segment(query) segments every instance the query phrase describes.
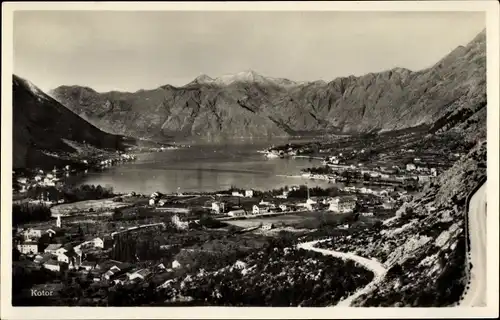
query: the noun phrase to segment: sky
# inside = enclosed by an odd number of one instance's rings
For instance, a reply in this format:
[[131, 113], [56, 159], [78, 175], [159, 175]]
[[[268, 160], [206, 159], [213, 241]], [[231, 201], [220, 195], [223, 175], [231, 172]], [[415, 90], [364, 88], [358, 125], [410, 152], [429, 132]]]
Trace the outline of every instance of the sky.
[[419, 70], [431, 66], [459, 45], [465, 45], [485, 27], [485, 12], [408, 12], [266, 11], [255, 12], [235, 11], [230, 12], [160, 11], [17, 11], [14, 15], [14, 73], [29, 80], [45, 91], [64, 85], [83, 85], [101, 92], [114, 90], [131, 91], [156, 88], [168, 84], [181, 87], [203, 73], [214, 78], [251, 69], [264, 76], [286, 78], [297, 81], [332, 80], [337, 77], [378, 72], [397, 67]]

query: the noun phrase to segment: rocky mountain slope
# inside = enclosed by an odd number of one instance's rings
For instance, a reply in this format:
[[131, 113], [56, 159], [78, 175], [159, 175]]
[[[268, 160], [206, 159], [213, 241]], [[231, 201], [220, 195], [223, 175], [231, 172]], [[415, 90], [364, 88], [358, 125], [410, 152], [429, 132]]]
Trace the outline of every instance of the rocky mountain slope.
[[354, 301], [354, 306], [411, 307], [440, 307], [453, 305], [458, 302], [467, 284], [465, 252], [465, 217], [467, 213], [466, 200], [470, 192], [482, 181], [486, 178], [486, 164], [487, 146], [485, 137], [477, 136], [480, 140], [470, 152], [455, 163], [450, 169], [439, 176], [435, 182], [428, 183], [420, 194], [415, 196], [412, 201], [403, 205], [396, 213], [396, 217], [385, 221], [382, 226], [352, 234], [348, 238], [338, 237], [322, 245], [340, 251], [352, 252], [367, 258], [374, 258], [385, 265], [388, 270], [384, 279], [369, 293], [361, 296]]
[[465, 46], [460, 46], [428, 69], [414, 72], [406, 69], [399, 68], [357, 77], [352, 76], [339, 78], [327, 83], [322, 81], [304, 83], [266, 77], [250, 71], [213, 79], [204, 74], [183, 87], [164, 86], [153, 90], [142, 90], [135, 92], [115, 92], [99, 93], [89, 88], [77, 86], [61, 86], [50, 92], [54, 98], [101, 129], [118, 134], [131, 134], [137, 137], [152, 137], [159, 138], [169, 136], [202, 137], [209, 139], [243, 137], [285, 136], [299, 133], [341, 129], [347, 131], [394, 130], [425, 124], [432, 125], [434, 130], [448, 130], [466, 121], [477, 113], [479, 118], [485, 117], [486, 95], [486, 40], [484, 30]]
[[72, 153], [81, 151], [85, 149], [110, 149], [114, 150], [123, 148], [123, 137], [106, 133], [100, 130], [69, 110], [58, 102], [44, 93], [30, 82], [14, 75], [13, 82], [13, 169], [33, 167], [50, 167], [59, 162], [55, 155], [63, 153]]

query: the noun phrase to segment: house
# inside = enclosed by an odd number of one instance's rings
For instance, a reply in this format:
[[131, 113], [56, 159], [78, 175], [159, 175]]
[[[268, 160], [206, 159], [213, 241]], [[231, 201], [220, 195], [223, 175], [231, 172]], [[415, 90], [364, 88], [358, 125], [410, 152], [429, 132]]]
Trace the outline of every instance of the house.
[[51, 259], [43, 264], [43, 267], [46, 269], [57, 272], [61, 271], [63, 268], [63, 264], [58, 261], [54, 259]]
[[369, 216], [373, 216], [374, 215], [373, 212], [365, 212], [361, 213], [361, 215], [366, 217]]
[[57, 259], [59, 262], [63, 262], [67, 264], [68, 264], [69, 268], [72, 269], [76, 269], [80, 266], [81, 262], [81, 256], [76, 253], [77, 252], [71, 251], [67, 251], [63, 253], [58, 255], [57, 254]]
[[49, 253], [45, 253], [41, 254], [40, 256], [40, 254], [35, 257], [34, 262], [41, 265], [45, 264], [48, 261], [52, 259], [55, 259], [55, 256]]
[[243, 209], [235, 209], [237, 210], [232, 210], [227, 213], [229, 216], [236, 217], [243, 216], [247, 215], [246, 211]]
[[132, 269], [133, 267], [134, 266], [128, 263], [117, 263], [119, 264], [114, 264], [110, 269], [105, 272], [102, 276], [105, 280], [110, 280], [119, 276]]
[[267, 205], [263, 205], [259, 204], [260, 205], [253, 205], [252, 209], [252, 213], [255, 214], [262, 214], [267, 213], [271, 211], [271, 207]]
[[149, 269], [145, 268], [146, 269], [141, 269], [133, 272], [127, 273], [128, 279], [131, 281], [135, 279], [138, 279], [143, 280], [152, 275], [152, 273]]
[[29, 228], [23, 231], [23, 235], [25, 239], [38, 239], [42, 237], [43, 231], [42, 229]]
[[224, 202], [220, 202], [216, 201], [217, 202], [212, 202], [212, 207], [211, 205], [212, 211], [213, 211], [218, 214], [223, 213], [225, 212], [226, 206]]
[[412, 163], [408, 163], [406, 166], [406, 170], [409, 171], [417, 170], [416, 169], [416, 165]]
[[125, 284], [128, 280], [128, 278], [126, 274], [125, 274], [121, 276], [120, 276], [112, 281], [115, 285], [119, 284], [121, 285]]
[[393, 209], [395, 207], [396, 203], [395, 201], [391, 201], [389, 200], [390, 201], [385, 201], [382, 205], [384, 209]]
[[164, 199], [162, 199], [158, 201], [158, 206], [166, 206], [164, 205], [168, 202]]
[[343, 213], [352, 212], [356, 206], [356, 201], [354, 198], [350, 197], [335, 197], [329, 204], [329, 211], [337, 212], [339, 213]]
[[121, 264], [121, 262], [114, 260], [106, 260], [101, 262], [95, 266], [95, 269], [100, 270], [103, 272], [107, 271], [108, 270], [115, 265], [120, 264]]
[[181, 267], [182, 265], [176, 260], [175, 259], [172, 263], [172, 267], [173, 269], [177, 269]]
[[270, 230], [275, 226], [271, 223], [267, 223], [262, 225], [262, 230]]
[[432, 176], [435, 176], [433, 177], [437, 176], [437, 172], [436, 168], [431, 168], [430, 171]]
[[279, 207], [279, 209], [283, 212], [287, 211], [288, 209], [288, 207], [284, 204], [280, 204]]
[[252, 190], [246, 190], [245, 193], [245, 197], [252, 198], [254, 195], [254, 191]]
[[109, 236], [105, 236], [101, 238], [101, 237], [94, 238], [92, 241], [94, 247], [103, 249], [105, 250], [111, 248], [113, 245], [113, 239]]
[[39, 243], [35, 242], [28, 241], [17, 245], [17, 249], [23, 254], [37, 254], [38, 252], [38, 244]]
[[43, 251], [46, 253], [56, 254], [57, 250], [61, 249], [62, 248], [62, 244], [49, 244], [49, 246]]
[[87, 271], [87, 272], [93, 270], [95, 268], [96, 264], [96, 262], [89, 261], [85, 261], [79, 265], [80, 269]]
[[157, 268], [155, 269], [160, 270], [165, 270], [166, 268], [164, 264], [162, 263], [161, 263], [155, 267]]
[[189, 228], [189, 222], [181, 220], [178, 215], [173, 215], [171, 219], [172, 223], [179, 229], [184, 230]]
[[245, 196], [241, 193], [237, 191], [233, 191], [232, 194], [232, 196], [237, 197], [242, 197]]
[[153, 192], [150, 196], [150, 198], [156, 199], [160, 197], [160, 193], [158, 192]]
[[102, 278], [104, 273], [102, 270], [92, 270], [90, 273], [91, 277], [94, 282], [98, 282], [101, 281]]
[[432, 176], [426, 175], [419, 175], [418, 177], [418, 181], [422, 183], [424, 183], [430, 181], [431, 177]]
[[150, 206], [154, 206], [155, 205], [157, 201], [156, 198], [150, 198], [149, 200], [149, 204]]

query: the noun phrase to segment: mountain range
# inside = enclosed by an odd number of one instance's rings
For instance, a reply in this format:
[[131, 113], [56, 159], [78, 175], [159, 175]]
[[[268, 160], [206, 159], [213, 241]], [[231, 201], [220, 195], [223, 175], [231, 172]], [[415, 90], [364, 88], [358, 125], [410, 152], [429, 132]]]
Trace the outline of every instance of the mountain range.
[[484, 30], [465, 46], [460, 46], [429, 68], [419, 71], [397, 68], [377, 73], [371, 73], [357, 77], [353, 76], [337, 78], [332, 81], [296, 82], [290, 80], [266, 77], [252, 71], [247, 71], [214, 79], [206, 75], [200, 76], [182, 87], [167, 85], [151, 90], [142, 90], [135, 92], [113, 92], [100, 93], [88, 87], [76, 86], [61, 86], [48, 93], [68, 108], [101, 129], [114, 134], [124, 134], [142, 138], [195, 137], [212, 140], [221, 138], [286, 136], [309, 132], [325, 132], [336, 130], [347, 132], [388, 131], [426, 125], [433, 126], [437, 130], [443, 127], [452, 128], [459, 119], [462, 123], [475, 114], [480, 113], [480, 118], [485, 118], [486, 94], [486, 36]]

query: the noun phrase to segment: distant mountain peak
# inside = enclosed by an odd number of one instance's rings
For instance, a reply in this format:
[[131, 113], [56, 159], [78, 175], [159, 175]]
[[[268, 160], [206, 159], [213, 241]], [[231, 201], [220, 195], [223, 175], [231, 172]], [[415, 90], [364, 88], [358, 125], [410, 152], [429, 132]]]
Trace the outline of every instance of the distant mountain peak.
[[195, 78], [193, 82], [202, 83], [208, 83], [213, 82], [214, 79], [205, 74], [201, 74], [201, 75]]
[[244, 71], [233, 74], [227, 74], [217, 78], [214, 82], [217, 84], [222, 85], [228, 85], [237, 82], [265, 82], [266, 80], [267, 79], [256, 72], [252, 70], [246, 70]]

